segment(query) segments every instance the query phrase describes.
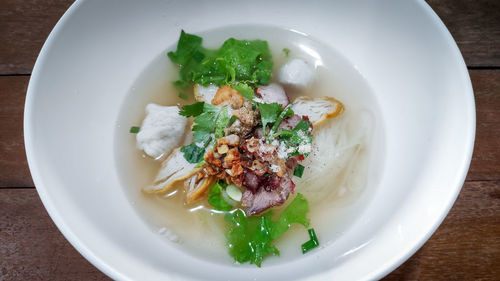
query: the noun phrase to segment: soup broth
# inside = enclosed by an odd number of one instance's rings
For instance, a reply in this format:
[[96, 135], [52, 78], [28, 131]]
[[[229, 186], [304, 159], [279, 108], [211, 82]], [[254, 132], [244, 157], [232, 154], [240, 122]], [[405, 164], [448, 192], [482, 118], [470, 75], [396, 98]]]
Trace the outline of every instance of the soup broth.
[[[204, 39], [203, 46], [217, 49], [227, 38], [267, 40], [273, 56], [273, 81], [277, 81], [279, 68], [291, 58], [300, 58], [314, 65], [316, 72], [315, 81], [305, 89], [284, 87], [291, 101], [298, 96], [308, 96], [312, 97], [331, 96], [341, 101], [346, 106], [342, 115], [326, 122], [314, 130], [324, 130], [323, 135], [314, 138], [327, 138], [305, 161], [304, 177], [296, 181], [295, 193], [302, 193], [309, 202], [310, 211], [308, 215], [323, 248], [332, 244], [349, 226], [362, 210], [375, 186], [376, 178], [368, 175], [378, 175], [370, 160], [381, 156], [381, 137], [378, 118], [378, 107], [371, 90], [362, 76], [349, 61], [333, 49], [301, 33], [279, 28], [259, 26], [238, 26], [199, 33]], [[189, 97], [187, 101], [178, 97], [179, 92], [172, 84], [178, 77], [178, 69], [166, 56], [166, 52], [176, 47], [171, 46], [155, 58], [136, 80], [122, 105], [116, 132], [116, 159], [123, 188], [131, 202], [153, 231], [165, 237], [165, 242], [182, 248], [194, 255], [219, 263], [233, 263], [232, 258], [228, 255], [224, 235], [225, 231], [224, 216], [209, 211], [206, 198], [189, 205], [185, 204], [185, 192], [181, 182], [173, 192], [160, 195], [146, 195], [140, 189], [153, 183], [162, 162], [150, 158], [136, 148], [136, 135], [128, 133], [128, 128], [140, 125], [145, 116], [145, 107], [149, 102], [164, 105], [182, 105], [194, 102], [192, 92], [183, 92]], [[307, 232], [302, 225], [292, 225], [291, 229], [275, 242], [281, 253], [279, 257], [270, 257], [264, 262], [264, 266], [293, 259], [302, 256], [300, 245], [309, 239]], [[273, 209], [277, 214], [290, 202], [290, 198], [283, 206]], [[340, 126], [342, 130], [332, 129], [341, 133], [329, 133], [331, 129]], [[342, 155], [338, 150], [350, 152]], [[343, 155], [348, 155], [349, 159], [342, 159]], [[289, 50], [288, 55], [284, 48]]]

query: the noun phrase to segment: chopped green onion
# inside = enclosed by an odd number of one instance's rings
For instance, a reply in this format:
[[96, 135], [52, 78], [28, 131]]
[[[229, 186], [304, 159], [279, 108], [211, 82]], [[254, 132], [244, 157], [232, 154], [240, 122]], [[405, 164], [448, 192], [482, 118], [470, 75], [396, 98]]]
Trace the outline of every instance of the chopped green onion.
[[140, 131], [140, 127], [134, 126], [131, 127], [129, 132], [132, 133], [136, 134], [137, 133]]
[[195, 165], [195, 168], [198, 168], [206, 164], [206, 161], [205, 160], [201, 160], [198, 164]]
[[226, 191], [229, 197], [235, 201], [241, 201], [242, 196], [242, 192], [241, 191], [236, 185], [231, 184], [226, 187]]
[[302, 245], [302, 250], [303, 254], [307, 253], [307, 252], [316, 247], [319, 246], [319, 242], [313, 228], [312, 228], [308, 230], [308, 231], [310, 238], [311, 239], [303, 244]]
[[294, 176], [296, 176], [300, 178], [302, 177], [304, 170], [305, 167], [303, 165], [299, 164], [298, 164], [296, 168], [294, 170]]
[[179, 92], [178, 97], [184, 100], [187, 100], [188, 99], [187, 95], [181, 92]]
[[286, 48], [283, 48], [282, 50], [284, 53], [286, 58], [287, 56], [288, 58], [290, 51], [290, 49]]

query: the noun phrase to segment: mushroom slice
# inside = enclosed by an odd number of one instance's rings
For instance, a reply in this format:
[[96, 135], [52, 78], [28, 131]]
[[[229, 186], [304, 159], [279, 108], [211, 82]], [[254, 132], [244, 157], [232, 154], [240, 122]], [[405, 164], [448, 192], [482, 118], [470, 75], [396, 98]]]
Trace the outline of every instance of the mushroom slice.
[[319, 125], [323, 122], [328, 118], [335, 117], [341, 113], [343, 109], [343, 104], [339, 101], [331, 97], [327, 97], [313, 98], [304, 96], [300, 96], [295, 99], [293, 103], [292, 109], [296, 115], [308, 116], [310, 122], [315, 126]]
[[194, 96], [196, 101], [198, 101], [208, 103], [212, 103], [212, 101], [216, 94], [219, 88], [220, 87], [218, 87], [214, 85], [203, 86], [195, 83], [194, 88]]
[[188, 204], [200, 198], [215, 182], [216, 178], [213, 176], [204, 177], [200, 180], [197, 178], [203, 173], [197, 173], [188, 178], [184, 183], [184, 184], [187, 188], [187, 192], [186, 201]]
[[188, 178], [199, 171], [202, 168], [196, 168], [196, 163], [188, 163], [184, 157], [184, 153], [180, 151], [180, 148], [176, 148], [162, 164], [162, 166], [155, 180], [153, 185], [143, 188], [143, 191], [147, 193], [159, 193], [167, 191], [173, 187], [176, 182], [182, 181]]

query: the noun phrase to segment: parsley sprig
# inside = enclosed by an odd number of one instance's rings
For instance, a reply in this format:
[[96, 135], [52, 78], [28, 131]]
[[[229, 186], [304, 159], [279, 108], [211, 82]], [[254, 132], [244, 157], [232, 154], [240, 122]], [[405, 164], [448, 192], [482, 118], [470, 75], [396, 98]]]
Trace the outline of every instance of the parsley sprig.
[[202, 102], [196, 102], [194, 104], [183, 106], [179, 114], [188, 117], [195, 117], [192, 129], [194, 137], [194, 142], [181, 148], [181, 150], [184, 154], [184, 158], [190, 163], [199, 163], [202, 159], [207, 147], [211, 141], [224, 136], [224, 130], [231, 118], [228, 107], [220, 107]]

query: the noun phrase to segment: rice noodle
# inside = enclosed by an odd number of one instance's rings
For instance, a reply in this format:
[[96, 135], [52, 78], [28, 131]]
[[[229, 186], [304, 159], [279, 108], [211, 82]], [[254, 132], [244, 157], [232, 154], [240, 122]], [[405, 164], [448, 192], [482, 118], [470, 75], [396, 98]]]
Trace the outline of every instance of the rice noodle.
[[311, 204], [316, 204], [322, 201], [330, 201], [347, 193], [357, 192], [361, 191], [365, 183], [366, 169], [366, 146], [370, 132], [372, 119], [368, 112], [357, 112], [357, 114], [346, 110], [343, 114], [335, 118], [328, 120], [324, 123], [314, 128], [313, 150], [302, 164], [305, 168], [302, 178], [293, 177], [297, 185], [297, 191], [302, 193], [307, 197]]

